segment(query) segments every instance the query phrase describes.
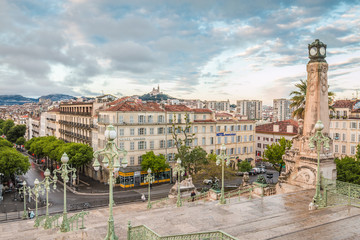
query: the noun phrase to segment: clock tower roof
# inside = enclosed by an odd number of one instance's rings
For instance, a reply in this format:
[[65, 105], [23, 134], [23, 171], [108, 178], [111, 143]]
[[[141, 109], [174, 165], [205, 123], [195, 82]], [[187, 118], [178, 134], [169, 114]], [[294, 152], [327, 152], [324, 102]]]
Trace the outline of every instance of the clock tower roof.
[[308, 43], [308, 47], [310, 62], [326, 62], [325, 57], [326, 59], [326, 51], [327, 45], [322, 42], [318, 39], [316, 39], [313, 43], [309, 44]]

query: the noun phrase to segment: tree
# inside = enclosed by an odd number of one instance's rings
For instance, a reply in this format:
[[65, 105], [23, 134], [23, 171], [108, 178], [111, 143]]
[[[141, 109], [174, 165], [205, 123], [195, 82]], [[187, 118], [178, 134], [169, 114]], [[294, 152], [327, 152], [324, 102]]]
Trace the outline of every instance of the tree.
[[[217, 155], [215, 154], [208, 154], [207, 158], [208, 162], [207, 163], [202, 165], [201, 169], [197, 174], [193, 175], [194, 182], [195, 181], [202, 181], [205, 179], [211, 179], [214, 184], [216, 178], [220, 180], [221, 180], [222, 176], [222, 169], [221, 165], [216, 165], [216, 159]], [[235, 177], [235, 172], [230, 168], [232, 167], [227, 167], [225, 164], [224, 173], [224, 178], [226, 179], [230, 179]]]
[[2, 147], [4, 148], [0, 148], [0, 172], [3, 173], [5, 177], [10, 177], [15, 174], [19, 175], [26, 174], [30, 167], [30, 164], [28, 158], [24, 156], [13, 148], [7, 147]]
[[191, 123], [190, 123], [188, 114], [185, 114], [185, 128], [180, 125], [176, 125], [176, 117], [175, 113], [173, 117], [172, 128], [172, 136], [174, 143], [174, 144], [177, 149], [177, 154], [175, 155], [175, 159], [176, 159], [180, 158], [182, 162], [182, 165], [187, 173], [190, 173], [191, 164], [191, 160], [189, 157], [191, 149], [190, 145], [193, 141], [194, 139], [195, 133], [191, 133]]
[[23, 145], [27, 142], [26, 141], [24, 137], [20, 137], [16, 140], [16, 144], [19, 145]]
[[147, 171], [150, 168], [154, 174], [155, 173], [158, 176], [160, 172], [162, 172], [166, 170], [166, 169], [170, 167], [168, 163], [167, 164], [166, 159], [164, 155], [160, 154], [156, 156], [153, 151], [150, 151], [143, 155], [142, 156], [142, 160], [141, 164], [142, 168], [143, 171]]
[[282, 157], [285, 153], [285, 150], [289, 149], [292, 146], [291, 141], [287, 140], [283, 137], [282, 137], [278, 143], [274, 143], [272, 144], [267, 146], [267, 148], [264, 152], [263, 160], [272, 163], [274, 168], [278, 171], [280, 176], [280, 174], [282, 169], [285, 164], [282, 158]]
[[[295, 86], [298, 89], [290, 93], [291, 99], [290, 99], [292, 103], [291, 102], [290, 107], [295, 109], [292, 114], [293, 117], [299, 119], [304, 119], [305, 115], [306, 91], [307, 93], [307, 82], [304, 80], [300, 80], [300, 83], [296, 83]], [[330, 109], [331, 107], [335, 95], [334, 92], [328, 92], [329, 102]]]
[[18, 138], [24, 136], [26, 131], [26, 125], [16, 125], [12, 127], [11, 128], [7, 133], [6, 136], [9, 141], [15, 143]]
[[358, 144], [357, 147], [357, 151], [355, 157], [358, 162], [360, 159], [360, 144]]
[[358, 161], [354, 158], [347, 156], [341, 159], [337, 158], [335, 160], [337, 172], [337, 180], [356, 184], [360, 184], [360, 162]]
[[191, 150], [191, 152], [184, 158], [186, 159], [186, 163], [188, 166], [188, 170], [190, 175], [195, 174], [201, 170], [204, 165], [208, 164], [207, 154], [205, 150], [199, 146], [198, 146]]
[[2, 123], [2, 128], [3, 134], [7, 135], [8, 131], [16, 124], [13, 123], [15, 122], [9, 119]]
[[13, 147], [13, 144], [7, 140], [3, 138], [0, 137], [0, 151], [1, 149], [2, 148], [4, 147], [11, 148]]
[[252, 168], [251, 164], [246, 160], [239, 162], [238, 165], [238, 170], [241, 172], [249, 172]]

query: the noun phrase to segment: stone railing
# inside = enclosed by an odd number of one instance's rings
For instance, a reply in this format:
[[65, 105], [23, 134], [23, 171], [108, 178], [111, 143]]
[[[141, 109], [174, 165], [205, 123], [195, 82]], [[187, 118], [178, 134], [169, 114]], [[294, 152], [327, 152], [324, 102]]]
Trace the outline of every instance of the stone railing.
[[128, 223], [127, 240], [188, 240], [211, 239], [232, 240], [236, 240], [238, 239], [224, 232], [220, 231], [215, 231], [203, 232], [187, 234], [183, 234], [167, 236], [161, 236], [156, 233], [149, 228], [147, 226], [143, 225], [132, 227], [130, 222]]

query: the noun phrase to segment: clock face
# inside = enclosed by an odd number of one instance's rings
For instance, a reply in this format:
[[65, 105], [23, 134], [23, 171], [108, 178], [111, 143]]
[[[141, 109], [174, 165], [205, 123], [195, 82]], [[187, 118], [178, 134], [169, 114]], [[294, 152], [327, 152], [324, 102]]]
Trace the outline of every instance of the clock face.
[[325, 55], [326, 51], [324, 47], [321, 47], [319, 51], [321, 55]]
[[310, 50], [310, 54], [311, 56], [315, 56], [317, 52], [317, 48], [316, 47], [312, 47]]

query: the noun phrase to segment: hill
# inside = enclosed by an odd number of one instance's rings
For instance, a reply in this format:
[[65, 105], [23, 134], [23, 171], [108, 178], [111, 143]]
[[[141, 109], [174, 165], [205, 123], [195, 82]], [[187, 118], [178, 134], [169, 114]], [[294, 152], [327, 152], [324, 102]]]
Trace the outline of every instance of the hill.
[[52, 101], [58, 101], [71, 99], [75, 98], [73, 96], [62, 94], [50, 94], [48, 95], [39, 97], [38, 100], [41, 99], [48, 99]]
[[21, 105], [27, 103], [39, 102], [38, 101], [38, 99], [32, 98], [22, 97], [24, 96], [18, 95], [0, 95], [0, 105]]

